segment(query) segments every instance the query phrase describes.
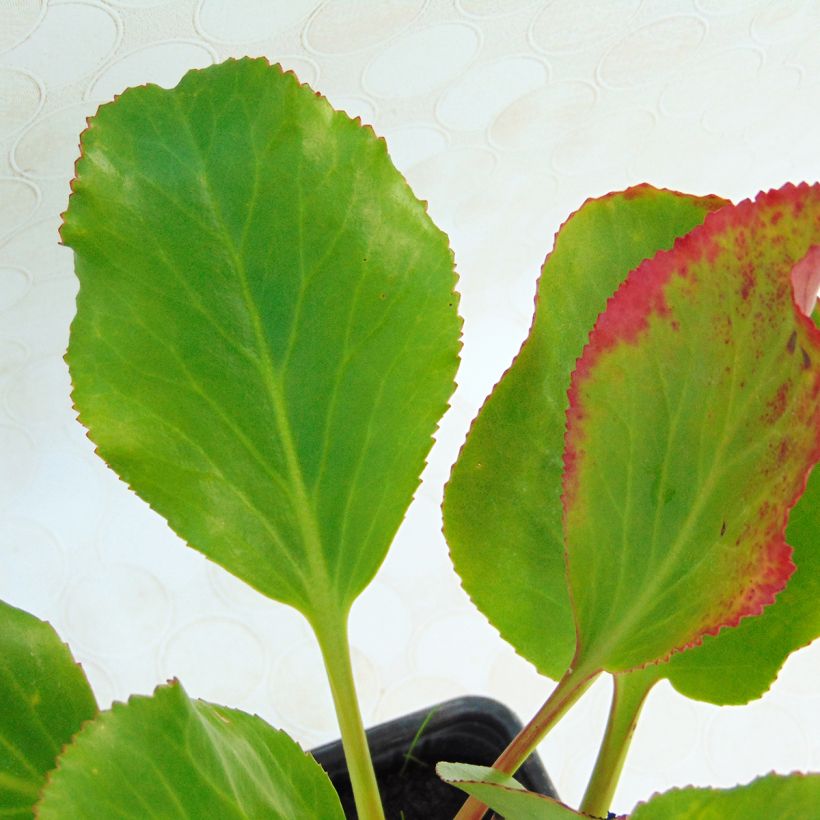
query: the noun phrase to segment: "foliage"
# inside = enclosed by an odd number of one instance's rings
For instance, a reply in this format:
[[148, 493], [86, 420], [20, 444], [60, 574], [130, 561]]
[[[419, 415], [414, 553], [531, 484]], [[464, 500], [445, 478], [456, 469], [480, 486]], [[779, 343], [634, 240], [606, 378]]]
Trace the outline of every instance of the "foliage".
[[[99, 110], [85, 131], [62, 238], [73, 249], [80, 288], [68, 353], [78, 414], [103, 458], [191, 545], [267, 596], [297, 608], [311, 624], [324, 656], [360, 818], [382, 817], [350, 667], [346, 620], [352, 603], [374, 576], [412, 499], [437, 425], [454, 387], [460, 332], [452, 255], [443, 236], [390, 162], [383, 140], [267, 61], [243, 59], [187, 74], [176, 89], [137, 87]], [[441, 763], [443, 779], [473, 795], [458, 817], [481, 817], [485, 800], [510, 818], [578, 817], [570, 807], [521, 790], [513, 772], [599, 673], [614, 674], [616, 697], [582, 814], [605, 815], [644, 699], [656, 680], [667, 676], [681, 692], [717, 703], [743, 703], [765, 692], [787, 655], [817, 637], [820, 477], [814, 476], [785, 529], [820, 451], [820, 333], [807, 315], [820, 229], [820, 186], [787, 186], [738, 205], [641, 186], [586, 202], [564, 225], [543, 268], [531, 336], [475, 421], [445, 492], [444, 527], [456, 568], [473, 600], [517, 651], [560, 684], [491, 770]], [[338, 800], [321, 768], [293, 742], [255, 716], [190, 699], [177, 681], [99, 714], [86, 680], [49, 626], [4, 605], [0, 610], [0, 813], [11, 816], [88, 817], [104, 805], [108, 817], [342, 816]], [[818, 777], [769, 777], [734, 791], [679, 790], [637, 806], [633, 818], [749, 815], [758, 805], [787, 818], [817, 802]]]

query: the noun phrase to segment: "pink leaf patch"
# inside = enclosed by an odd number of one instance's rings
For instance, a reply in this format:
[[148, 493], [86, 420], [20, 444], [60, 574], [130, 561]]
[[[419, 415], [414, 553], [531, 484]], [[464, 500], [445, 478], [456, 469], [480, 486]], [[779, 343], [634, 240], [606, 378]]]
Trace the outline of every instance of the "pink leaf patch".
[[820, 289], [820, 245], [811, 248], [804, 258], [795, 265], [792, 271], [792, 282], [796, 304], [803, 314], [810, 317], [814, 310]]

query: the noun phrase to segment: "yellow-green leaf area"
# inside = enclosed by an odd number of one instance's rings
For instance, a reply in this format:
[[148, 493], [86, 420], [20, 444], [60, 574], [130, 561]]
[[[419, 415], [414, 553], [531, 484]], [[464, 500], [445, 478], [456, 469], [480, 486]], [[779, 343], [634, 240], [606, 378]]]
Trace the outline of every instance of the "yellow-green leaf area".
[[379, 566], [417, 486], [436, 426], [453, 389], [460, 333], [452, 255], [445, 239], [389, 160], [384, 142], [280, 68], [258, 59], [243, 59], [188, 73], [174, 90], [148, 86], [131, 89], [98, 111], [86, 132], [61, 236], [74, 251], [80, 286], [68, 353], [76, 407], [101, 455], [187, 542], [259, 590], [308, 614], [345, 611]]
[[151, 697], [133, 696], [127, 704], [117, 703], [84, 728], [62, 755], [37, 808], [37, 816], [45, 820], [83, 820], [93, 817], [185, 819], [262, 817], [283, 820], [301, 817], [318, 817], [341, 820], [344, 816], [336, 793], [322, 768], [285, 734], [272, 728], [260, 718], [235, 710], [190, 699], [178, 682], [158, 688]]

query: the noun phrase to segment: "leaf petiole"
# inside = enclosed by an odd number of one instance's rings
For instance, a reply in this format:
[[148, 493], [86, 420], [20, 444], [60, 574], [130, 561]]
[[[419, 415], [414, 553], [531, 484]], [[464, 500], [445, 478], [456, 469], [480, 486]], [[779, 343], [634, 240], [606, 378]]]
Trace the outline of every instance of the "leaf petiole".
[[341, 616], [324, 618], [321, 623], [313, 621], [312, 626], [320, 646], [331, 690], [358, 816], [362, 820], [385, 820], [372, 761], [368, 747], [354, 681], [351, 660], [346, 613]]
[[[576, 666], [571, 665], [549, 697], [533, 718], [511, 742], [494, 763], [492, 768], [500, 772], [511, 775], [516, 772], [552, 728], [578, 700], [600, 674], [601, 669], [591, 669], [586, 663]], [[476, 798], [470, 797], [462, 806], [454, 820], [481, 820], [487, 808]]]
[[607, 817], [642, 707], [650, 690], [663, 675], [657, 666], [650, 666], [643, 669], [614, 675], [614, 688], [608, 721], [593, 771], [579, 810], [594, 817]]

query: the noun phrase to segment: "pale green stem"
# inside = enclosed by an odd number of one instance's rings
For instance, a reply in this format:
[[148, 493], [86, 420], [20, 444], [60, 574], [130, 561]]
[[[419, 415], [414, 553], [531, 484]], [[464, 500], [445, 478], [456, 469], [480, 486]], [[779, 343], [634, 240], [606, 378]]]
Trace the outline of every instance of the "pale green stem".
[[607, 817], [642, 707], [650, 690], [661, 676], [654, 665], [645, 669], [615, 675], [613, 696], [608, 721], [593, 771], [580, 808], [581, 812], [596, 817]]
[[358, 816], [362, 820], [385, 820], [372, 761], [367, 743], [353, 676], [347, 625], [347, 614], [341, 617], [325, 619], [322, 624], [314, 622], [313, 625], [322, 653], [331, 690]]
[[[588, 667], [575, 668], [571, 666], [538, 712], [513, 740], [493, 764], [493, 768], [500, 772], [512, 775], [525, 761], [552, 728], [575, 703], [588, 688], [599, 674], [598, 669], [590, 672]], [[454, 820], [481, 820], [487, 810], [485, 805], [475, 798], [470, 797], [461, 808]]]

